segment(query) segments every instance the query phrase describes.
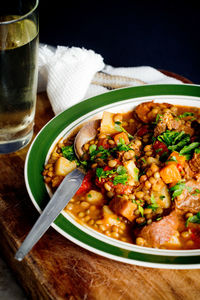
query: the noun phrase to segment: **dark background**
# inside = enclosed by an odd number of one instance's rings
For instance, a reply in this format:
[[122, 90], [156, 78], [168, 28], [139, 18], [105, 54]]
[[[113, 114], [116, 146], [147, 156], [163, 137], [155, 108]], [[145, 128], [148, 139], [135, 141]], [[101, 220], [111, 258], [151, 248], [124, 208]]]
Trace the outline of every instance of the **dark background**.
[[160, 69], [171, 71], [184, 76], [196, 83], [200, 84], [200, 16], [200, 10], [197, 5], [198, 1], [175, 1], [169, 0], [161, 1], [127, 0], [115, 1], [111, 0], [91, 1], [80, 1], [82, 2], [64, 0], [60, 1], [40, 0], [40, 42], [55, 45], [60, 45], [82, 47], [88, 49], [92, 49], [103, 56], [105, 63], [115, 66], [135, 66], [148, 65]]

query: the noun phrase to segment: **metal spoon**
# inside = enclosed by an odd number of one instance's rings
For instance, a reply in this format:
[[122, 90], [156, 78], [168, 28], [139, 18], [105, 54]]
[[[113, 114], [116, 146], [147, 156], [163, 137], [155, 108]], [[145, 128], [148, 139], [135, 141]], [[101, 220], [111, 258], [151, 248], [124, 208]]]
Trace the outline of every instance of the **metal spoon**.
[[[49, 202], [36, 222], [22, 244], [17, 252], [16, 251], [15, 257], [18, 261], [22, 261], [24, 257], [32, 248], [38, 241], [47, 230], [51, 224], [65, 207], [81, 185], [84, 177], [84, 173], [83, 170], [76, 169], [66, 175], [62, 182], [59, 186]], [[83, 153], [82, 148], [83, 144], [84, 144], [95, 137], [97, 133], [97, 129], [100, 123], [100, 120], [96, 120], [87, 123], [86, 125], [81, 128], [75, 139], [74, 143], [74, 147], [76, 154], [80, 158]]]
[[79, 170], [80, 169], [75, 169], [67, 175], [59, 186], [49, 202], [36, 222], [22, 244], [17, 252], [16, 251], [15, 258], [20, 262], [24, 257], [32, 248], [38, 241], [47, 230], [51, 224], [65, 207], [70, 200], [79, 188], [80, 187], [84, 177], [84, 173]]

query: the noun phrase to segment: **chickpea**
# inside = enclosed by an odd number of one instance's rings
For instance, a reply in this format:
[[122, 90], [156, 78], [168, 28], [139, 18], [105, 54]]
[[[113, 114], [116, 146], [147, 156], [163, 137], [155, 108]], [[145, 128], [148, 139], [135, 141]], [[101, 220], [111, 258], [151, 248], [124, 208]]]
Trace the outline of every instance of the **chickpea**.
[[147, 151], [146, 154], [146, 156], [151, 156], [153, 152], [151, 151]]
[[134, 214], [137, 215], [135, 216], [140, 215], [140, 213], [139, 209], [136, 209], [134, 212]]
[[112, 168], [116, 166], [117, 165], [117, 161], [115, 160], [109, 160], [108, 162], [108, 166]]
[[141, 237], [137, 237], [136, 240], [136, 244], [139, 246], [144, 246], [145, 244], [145, 240]]
[[124, 223], [120, 223], [119, 227], [123, 230], [125, 230], [126, 226]]
[[158, 114], [159, 110], [158, 108], [153, 108], [151, 112], [155, 115]]
[[146, 182], [145, 180], [145, 187], [148, 189], [152, 188], [151, 187], [151, 183], [147, 180]]
[[88, 144], [90, 143], [86, 143], [84, 146], [84, 150], [87, 151], [88, 151], [90, 145]]
[[74, 208], [73, 204], [69, 203], [67, 206], [67, 208], [68, 210], [72, 210]]
[[115, 238], [119, 238], [119, 233], [115, 232], [113, 232], [112, 231], [111, 236]]
[[114, 145], [115, 144], [114, 140], [110, 140], [112, 139], [108, 140], [108, 142], [110, 145]]
[[154, 175], [155, 180], [156, 179], [160, 179], [160, 173], [159, 172], [155, 172]]
[[156, 183], [156, 179], [154, 177], [150, 177], [149, 180], [152, 185]]
[[146, 214], [145, 216], [147, 220], [153, 219], [152, 218], [152, 214]]
[[152, 145], [146, 145], [144, 148], [144, 150], [145, 152], [150, 151], [151, 151], [152, 147]]
[[111, 235], [111, 233], [107, 230], [105, 233], [106, 235], [110, 237]]
[[149, 178], [152, 174], [152, 170], [149, 168], [146, 173], [146, 174]]
[[145, 222], [145, 218], [144, 217], [140, 217], [136, 219], [136, 223], [141, 224]]
[[94, 221], [95, 222], [92, 218], [88, 223], [90, 226], [94, 225]]
[[135, 145], [138, 146], [138, 147], [142, 145], [142, 142], [138, 139], [135, 140]]
[[119, 230], [119, 228], [118, 227], [114, 225], [113, 227], [112, 225], [112, 231], [114, 232], [118, 232]]
[[193, 247], [194, 243], [194, 241], [190, 240], [187, 242], [187, 246], [189, 247]]
[[185, 231], [181, 233], [181, 236], [184, 238], [189, 238], [190, 236], [190, 232], [189, 231]]
[[159, 167], [154, 163], [152, 163], [150, 167], [153, 173], [157, 172], [159, 169]]
[[130, 160], [131, 159], [135, 156], [135, 152], [132, 150], [130, 150], [124, 153], [124, 157], [126, 160]]
[[186, 215], [185, 213], [185, 218], [188, 219], [188, 218], [193, 216], [193, 213], [187, 213]]
[[105, 182], [104, 187], [107, 191], [110, 191], [111, 190], [111, 186], [107, 183], [106, 184]]
[[101, 139], [106, 138], [106, 135], [104, 134], [99, 134], [98, 138]]
[[93, 163], [91, 166], [92, 169], [96, 168], [98, 165], [97, 163]]
[[144, 143], [147, 143], [149, 139], [149, 138], [144, 137], [143, 140]]
[[106, 232], [106, 226], [102, 225], [101, 226], [100, 224], [99, 229], [104, 232], [105, 230]]
[[165, 108], [164, 110], [163, 108], [163, 112], [166, 113], [171, 113], [170, 109]]
[[135, 193], [135, 196], [139, 199], [144, 197], [144, 192], [140, 191], [139, 191]]
[[90, 208], [91, 211], [95, 211], [97, 209], [96, 205], [91, 205]]
[[152, 222], [152, 219], [150, 217], [147, 221], [147, 223], [149, 226]]
[[78, 217], [82, 218], [86, 215], [85, 214], [84, 212], [79, 212]]
[[82, 220], [85, 222], [87, 222], [91, 219], [89, 215], [88, 215]]
[[80, 206], [85, 209], [89, 208], [90, 204], [88, 202], [84, 201], [82, 202], [81, 202]]
[[109, 191], [107, 194], [108, 197], [111, 198], [115, 195], [114, 194], [112, 191]]
[[147, 176], [146, 175], [142, 175], [140, 178], [140, 183], [141, 183], [147, 180]]

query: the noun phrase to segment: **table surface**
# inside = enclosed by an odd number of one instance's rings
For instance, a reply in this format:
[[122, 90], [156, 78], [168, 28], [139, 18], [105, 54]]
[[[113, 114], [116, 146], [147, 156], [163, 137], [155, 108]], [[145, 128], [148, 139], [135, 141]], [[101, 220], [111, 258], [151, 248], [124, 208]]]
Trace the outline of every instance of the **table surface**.
[[[47, 232], [24, 260], [22, 263], [14, 261], [13, 257], [15, 252], [34, 223], [38, 216], [38, 214], [29, 199], [24, 183], [23, 171], [25, 158], [29, 146], [15, 153], [2, 156], [0, 163], [1, 176], [0, 187], [0, 248], [2, 253], [13, 273], [11, 274], [2, 260], [0, 260], [0, 299], [7, 300], [18, 300], [26, 299], [26, 296], [15, 281], [16, 278], [31, 299], [96, 299], [100, 300], [109, 299], [140, 299], [148, 294], [148, 299], [180, 299], [189, 300], [198, 299], [200, 292], [200, 270], [173, 270], [153, 269], [135, 266], [117, 262], [94, 254], [74, 244], [66, 239], [51, 228]], [[35, 124], [35, 134], [40, 130], [53, 115], [46, 93], [38, 94]]]

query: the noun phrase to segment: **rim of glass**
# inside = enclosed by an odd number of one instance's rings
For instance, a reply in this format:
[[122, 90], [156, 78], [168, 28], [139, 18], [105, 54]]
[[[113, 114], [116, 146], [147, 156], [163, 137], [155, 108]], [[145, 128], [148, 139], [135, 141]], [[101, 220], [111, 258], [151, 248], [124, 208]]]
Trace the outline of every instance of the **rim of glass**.
[[37, 9], [39, 2], [39, 0], [35, 0], [35, 4], [31, 10], [24, 15], [20, 16], [19, 18], [7, 21], [0, 22], [0, 25], [7, 25], [13, 23], [18, 22], [26, 18], [30, 15]]

